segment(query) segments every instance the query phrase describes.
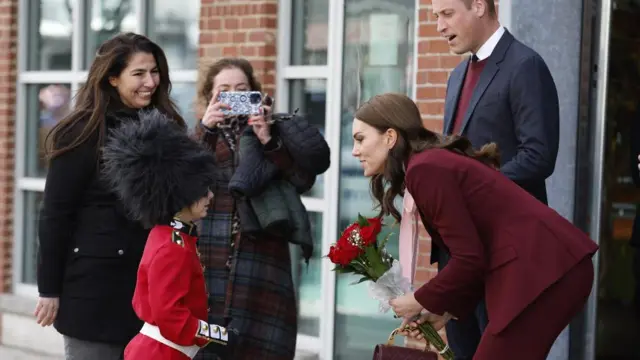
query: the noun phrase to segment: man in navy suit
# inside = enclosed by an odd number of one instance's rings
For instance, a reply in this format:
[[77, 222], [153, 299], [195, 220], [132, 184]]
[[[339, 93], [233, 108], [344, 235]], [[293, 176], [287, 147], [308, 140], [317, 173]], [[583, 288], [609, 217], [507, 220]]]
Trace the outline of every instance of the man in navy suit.
[[[545, 180], [553, 173], [557, 156], [559, 139], [559, 101], [556, 87], [550, 72], [540, 55], [517, 40], [499, 23], [494, 0], [432, 0], [432, 10], [437, 20], [437, 30], [447, 40], [451, 50], [457, 54], [472, 53], [453, 70], [447, 84], [445, 107], [444, 132], [449, 135], [454, 134], [466, 136], [476, 148], [491, 142], [497, 143], [501, 154], [501, 172], [543, 203], [547, 204]], [[456, 355], [456, 360], [472, 359], [488, 320], [484, 301], [477, 308], [475, 316], [448, 322], [446, 329], [448, 341]], [[449, 257], [445, 249], [433, 248], [431, 261], [438, 262], [440, 271], [447, 264]]]

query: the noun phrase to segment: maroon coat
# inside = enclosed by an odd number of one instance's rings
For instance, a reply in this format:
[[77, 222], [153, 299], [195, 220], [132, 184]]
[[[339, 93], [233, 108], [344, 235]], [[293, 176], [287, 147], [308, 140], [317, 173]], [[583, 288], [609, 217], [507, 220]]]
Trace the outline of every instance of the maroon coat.
[[[543, 291], [559, 280], [582, 260], [593, 255], [599, 248], [589, 237], [556, 212], [540, 202], [499, 172], [471, 158], [444, 149], [431, 149], [415, 155], [409, 161], [406, 176], [406, 187], [414, 198], [426, 227], [431, 229], [434, 244], [450, 251], [451, 259], [447, 266], [434, 278], [415, 292], [416, 299], [427, 310], [437, 314], [449, 313], [457, 317], [463, 317], [472, 312], [484, 294], [489, 318], [487, 331], [492, 334], [499, 333], [540, 296]], [[549, 317], [565, 314], [547, 313]]]

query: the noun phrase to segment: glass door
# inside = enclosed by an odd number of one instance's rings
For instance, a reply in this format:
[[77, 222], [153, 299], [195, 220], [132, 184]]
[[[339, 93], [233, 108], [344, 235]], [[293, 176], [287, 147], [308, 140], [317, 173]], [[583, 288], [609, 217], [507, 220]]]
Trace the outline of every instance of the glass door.
[[[369, 179], [364, 177], [359, 163], [351, 154], [353, 146], [351, 126], [355, 110], [365, 101], [377, 94], [388, 92], [399, 92], [411, 96], [413, 71], [414, 26], [416, 10], [416, 0], [344, 0], [344, 18], [342, 84], [340, 118], [340, 156], [338, 230], [341, 231], [357, 218], [358, 212], [367, 217], [376, 215], [369, 189]], [[333, 359], [371, 359], [374, 344], [384, 342], [390, 333], [400, 322], [389, 313], [379, 313], [377, 301], [373, 300], [367, 292], [367, 284], [352, 285], [359, 277], [342, 275], [336, 280], [335, 329], [334, 337], [335, 349]], [[388, 249], [394, 257], [398, 257], [397, 227], [391, 231], [397, 234], [388, 242]], [[386, 219], [384, 223], [393, 224], [393, 219]]]
[[572, 353], [571, 359], [598, 360], [628, 360], [640, 358], [640, 349], [636, 344], [640, 336], [640, 268], [640, 226], [634, 226], [635, 219], [640, 213], [637, 208], [640, 203], [640, 175], [637, 165], [637, 158], [640, 153], [640, 68], [640, 34], [635, 30], [640, 20], [640, 7], [637, 1], [627, 0], [602, 0], [597, 14], [600, 25], [597, 50], [595, 96], [591, 109], [594, 113], [593, 121], [585, 127], [585, 134], [581, 134], [588, 144], [581, 148], [588, 149], [586, 156], [579, 150], [578, 173], [584, 166], [592, 176], [588, 179], [578, 177], [576, 204], [584, 204], [587, 197], [588, 208], [578, 220], [589, 230], [591, 236], [599, 242], [600, 250], [595, 259], [596, 275], [595, 286], [586, 311], [581, 352]]
[[636, 2], [616, 0], [611, 9], [608, 79], [607, 86], [603, 175], [603, 195], [600, 240], [599, 285], [597, 289], [598, 301], [596, 337], [596, 359], [640, 359], [640, 348], [636, 345], [640, 335], [640, 312], [635, 294], [640, 283], [638, 275], [634, 275], [634, 259], [640, 256], [640, 249], [630, 245], [634, 242], [640, 245], [640, 232], [634, 230], [633, 224], [637, 213], [636, 209], [640, 201], [640, 179], [638, 175], [637, 161], [640, 137], [636, 123], [640, 122], [639, 100], [640, 88], [640, 34], [637, 30], [637, 25], [640, 21], [640, 8]]

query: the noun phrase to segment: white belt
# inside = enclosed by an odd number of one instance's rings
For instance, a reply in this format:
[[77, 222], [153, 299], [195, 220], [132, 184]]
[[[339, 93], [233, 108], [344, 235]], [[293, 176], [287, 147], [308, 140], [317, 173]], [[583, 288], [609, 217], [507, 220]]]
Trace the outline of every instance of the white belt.
[[196, 345], [188, 346], [182, 346], [175, 343], [165, 338], [160, 332], [158, 327], [145, 322], [140, 332], [142, 334], [153, 339], [174, 349], [182, 353], [192, 359], [194, 358], [200, 349], [200, 347]]

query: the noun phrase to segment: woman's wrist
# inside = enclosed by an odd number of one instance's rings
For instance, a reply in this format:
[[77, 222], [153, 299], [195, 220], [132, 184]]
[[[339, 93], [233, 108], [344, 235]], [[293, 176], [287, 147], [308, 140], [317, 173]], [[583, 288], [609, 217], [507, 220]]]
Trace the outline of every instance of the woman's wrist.
[[218, 128], [214, 127], [213, 128], [206, 125], [200, 119], [199, 124], [203, 130], [210, 133], [215, 133], [217, 129]]

